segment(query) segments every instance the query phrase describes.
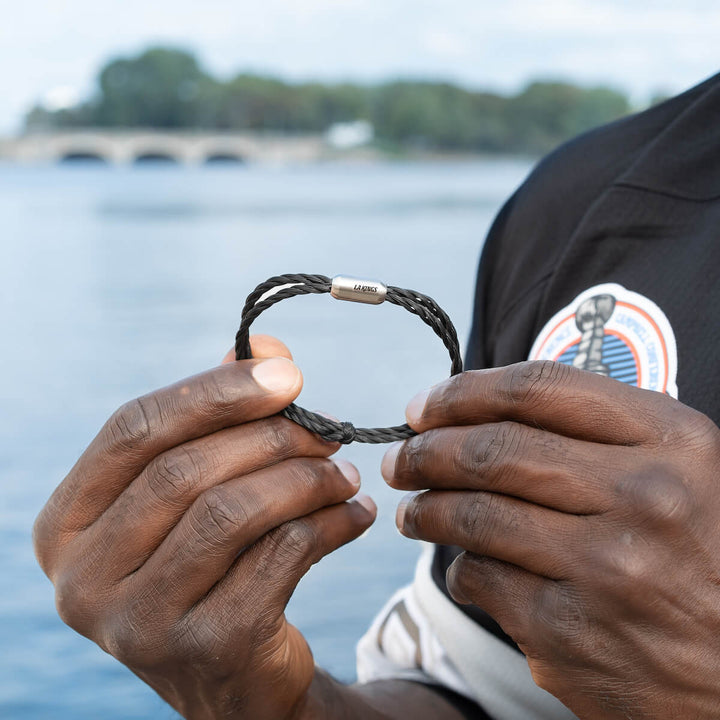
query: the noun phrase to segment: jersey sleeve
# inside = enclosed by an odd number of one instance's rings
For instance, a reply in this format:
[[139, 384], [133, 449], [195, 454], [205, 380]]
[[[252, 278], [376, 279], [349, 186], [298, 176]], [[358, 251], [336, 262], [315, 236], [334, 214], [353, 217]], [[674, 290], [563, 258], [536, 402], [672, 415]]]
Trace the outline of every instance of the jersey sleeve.
[[378, 680], [395, 679], [409, 680], [446, 687], [472, 700], [473, 693], [448, 657], [441, 643], [433, 631], [424, 612], [417, 602], [414, 583], [398, 590], [378, 613], [370, 627], [357, 645], [357, 673], [360, 684]]
[[433, 545], [423, 543], [423, 548], [412, 583], [396, 592], [380, 612], [357, 645], [357, 664], [358, 680], [361, 684], [379, 680], [396, 679], [416, 681], [446, 688], [467, 698], [478, 705], [494, 720], [571, 720], [576, 717], [558, 700], [534, 683], [525, 657], [473, 621], [439, 590], [431, 575]]

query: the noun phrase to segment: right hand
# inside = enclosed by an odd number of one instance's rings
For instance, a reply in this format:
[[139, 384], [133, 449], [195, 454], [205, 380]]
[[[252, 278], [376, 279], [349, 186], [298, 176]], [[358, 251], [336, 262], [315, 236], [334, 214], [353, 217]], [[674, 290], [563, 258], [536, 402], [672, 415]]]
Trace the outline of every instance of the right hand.
[[282, 719], [301, 713], [314, 673], [312, 653], [300, 632], [285, 620], [284, 609], [297, 583], [315, 561], [363, 533], [376, 518], [371, 499], [358, 495], [360, 502], [345, 502], [356, 494], [360, 479], [356, 469], [347, 462], [326, 459], [338, 449], [277, 414], [299, 394], [303, 382], [299, 371], [288, 358], [257, 359], [262, 355], [290, 355], [278, 341], [254, 338], [252, 360], [232, 362], [127, 403], [110, 418], [48, 502], [35, 523], [34, 539], [37, 558], [56, 589], [56, 603], [62, 619], [129, 667], [184, 716], [191, 718], [231, 717]]

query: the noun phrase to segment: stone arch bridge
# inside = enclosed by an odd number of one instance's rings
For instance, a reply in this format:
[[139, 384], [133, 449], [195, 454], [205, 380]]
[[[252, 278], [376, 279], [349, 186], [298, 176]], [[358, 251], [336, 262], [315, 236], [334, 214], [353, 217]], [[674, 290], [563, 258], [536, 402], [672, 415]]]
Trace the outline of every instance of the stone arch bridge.
[[217, 161], [254, 162], [307, 162], [320, 159], [327, 148], [321, 135], [281, 135], [264, 133], [178, 132], [147, 130], [127, 130], [119, 131], [88, 129], [84, 130], [30, 133], [13, 138], [0, 139], [0, 159], [24, 163], [51, 163], [75, 160], [93, 160], [116, 164], [127, 164], [145, 161], [170, 161], [185, 164], [200, 164]]

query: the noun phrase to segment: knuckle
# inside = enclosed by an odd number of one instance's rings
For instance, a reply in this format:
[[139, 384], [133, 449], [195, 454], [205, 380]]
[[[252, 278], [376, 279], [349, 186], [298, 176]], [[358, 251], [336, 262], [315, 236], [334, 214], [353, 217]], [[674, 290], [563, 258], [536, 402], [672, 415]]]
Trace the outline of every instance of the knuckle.
[[515, 423], [508, 421], [479, 427], [465, 437], [460, 448], [459, 458], [463, 471], [471, 475], [499, 479], [506, 471], [511, 470], [519, 453], [521, 438], [520, 427]]
[[105, 641], [106, 651], [123, 664], [136, 670], [151, 670], [161, 664], [159, 654], [143, 644], [137, 633], [131, 625], [122, 625], [118, 622], [116, 628]]
[[54, 534], [50, 530], [50, 526], [46, 518], [47, 507], [38, 516], [33, 524], [32, 535], [32, 540], [34, 552], [40, 566], [46, 575], [50, 576], [52, 569], [52, 555], [51, 548], [54, 543]]
[[[448, 409], [452, 409], [454, 415], [462, 415], [462, 409], [467, 403], [468, 397], [473, 397], [468, 392], [468, 384], [472, 383], [475, 371], [468, 371], [452, 376], [445, 380], [438, 386], [433, 389], [428, 400], [428, 405], [431, 406], [430, 410], [430, 414], [439, 411], [443, 412]], [[423, 414], [429, 413], [427, 405]]]
[[663, 493], [656, 490], [652, 505], [649, 509], [651, 516], [664, 525], [667, 525], [682, 530], [689, 526], [698, 509], [694, 496], [688, 487], [680, 481], [662, 484], [666, 485]]
[[[498, 513], [506, 514], [496, 497], [489, 493], [478, 492], [470, 494], [467, 503], [458, 504], [455, 511], [455, 515], [452, 519], [453, 527], [458, 528], [461, 537], [466, 538], [474, 551], [481, 552], [485, 549], [499, 522]], [[504, 523], [505, 527], [511, 523]]]
[[178, 657], [179, 647], [177, 643], [178, 607], [173, 603], [160, 601], [167, 586], [162, 579], [156, 577], [149, 580], [130, 579], [123, 585], [116, 588], [112, 596], [104, 604], [103, 618], [98, 628], [96, 641], [106, 651], [128, 666], [136, 670], [152, 670]]
[[178, 648], [180, 653], [191, 661], [192, 665], [203, 667], [205, 672], [212, 674], [217, 679], [238, 670], [235, 665], [226, 668], [224, 661], [229, 649], [237, 642], [237, 626], [233, 622], [233, 636], [230, 635], [230, 624], [219, 622], [215, 619], [203, 614], [194, 614], [185, 622], [179, 623], [177, 628], [173, 631], [173, 646]]
[[567, 643], [581, 643], [586, 636], [587, 619], [581, 602], [559, 582], [548, 581], [540, 584], [535, 594], [532, 612], [532, 624], [544, 630], [550, 642], [556, 641], [559, 636]]
[[124, 612], [114, 615], [105, 631], [103, 644], [106, 651], [126, 666], [136, 668], [145, 668], [148, 657], [144, 651], [141, 636], [142, 631], [131, 614]]
[[57, 579], [55, 583], [55, 605], [59, 616], [65, 624], [84, 635], [89, 635], [89, 629], [94, 625], [96, 612], [95, 593], [87, 584], [82, 574], [75, 570], [70, 569], [64, 571]]
[[441, 502], [436, 502], [437, 493], [433, 491], [420, 491], [406, 503], [404, 510], [403, 519], [403, 532], [410, 532], [414, 537], [421, 538], [433, 535], [433, 529], [452, 527], [453, 517], [452, 508], [448, 508]]
[[154, 496], [163, 501], [168, 502], [176, 501], [191, 494], [202, 477], [213, 469], [213, 464], [208, 454], [189, 444], [184, 446], [180, 446], [155, 458], [145, 472], [147, 479], [147, 487]]
[[685, 418], [682, 424], [684, 440], [700, 450], [710, 449], [716, 452], [720, 450], [720, 430], [713, 420], [706, 415], [697, 411], [692, 411], [690, 418]]
[[324, 496], [333, 494], [333, 490], [338, 487], [338, 481], [341, 477], [341, 473], [332, 461], [324, 458], [300, 458], [287, 461], [284, 465], [285, 470], [288, 474], [292, 485], [297, 485], [300, 492], [304, 494], [308, 493]]
[[294, 548], [298, 554], [305, 557], [311, 554], [316, 548], [318, 544], [318, 539], [314, 530], [308, 523], [299, 520], [289, 523], [286, 529], [284, 540], [286, 544]]
[[627, 601], [629, 587], [634, 592], [645, 586], [647, 580], [651, 580], [656, 574], [644, 543], [640, 542], [638, 537], [627, 530], [619, 536], [618, 541], [609, 546], [605, 544], [591, 552], [589, 565], [599, 571], [604, 580], [604, 586], [610, 591], [616, 590]]
[[287, 458], [296, 453], [300, 445], [300, 435], [303, 431], [294, 423], [286, 418], [279, 416], [274, 416], [257, 422], [259, 422], [262, 435], [261, 439], [263, 450], [271, 457]]
[[87, 522], [82, 513], [82, 503], [86, 498], [72, 489], [72, 484], [68, 484], [69, 476], [56, 489], [38, 515], [32, 527], [32, 542], [34, 551], [39, 564], [48, 577], [52, 580], [57, 566], [62, 560], [67, 547], [81, 531], [87, 527]]
[[[494, 605], [503, 584], [498, 583], [498, 560], [466, 551], [460, 554], [451, 565], [446, 574], [447, 589], [461, 602], [471, 602], [481, 607], [489, 601]], [[493, 609], [493, 618], [501, 625], [503, 630], [521, 646], [526, 647], [532, 628], [528, 613], [513, 611], [513, 603], [506, 603]]]
[[293, 458], [276, 465], [274, 471], [282, 481], [278, 486], [279, 491], [286, 495], [291, 495], [301, 500], [304, 505], [310, 503], [319, 507], [340, 502], [348, 498], [351, 494], [351, 487], [333, 461], [325, 458]]
[[220, 627], [206, 618], [199, 616], [185, 626], [179, 642], [183, 649], [183, 654], [195, 663], [205, 663], [212, 660], [216, 660], [220, 652], [225, 648], [227, 641], [225, 634]]
[[222, 541], [235, 536], [250, 522], [250, 513], [245, 503], [232, 496], [219, 485], [203, 492], [195, 503], [196, 509], [198, 533], [205, 539], [212, 538]]
[[74, 628], [76, 619], [80, 614], [80, 606], [78, 600], [80, 599], [71, 584], [64, 580], [56, 582], [55, 603], [57, 612], [61, 620], [67, 625]]
[[[242, 385], [238, 384], [237, 379], [228, 374], [228, 370], [234, 370], [231, 366], [226, 365], [203, 375], [193, 396], [193, 405], [199, 417], [207, 419], [212, 418], [217, 420], [228, 419], [236, 415], [239, 406], [247, 405], [255, 400]], [[180, 389], [181, 393], [187, 392], [187, 386]]]
[[675, 528], [679, 530], [686, 528], [697, 511], [697, 501], [689, 487], [666, 465], [661, 466], [657, 465], [646, 468], [641, 471], [624, 476], [616, 483], [616, 492], [633, 518], [641, 523], [645, 522], [651, 525], [659, 525], [665, 528]]
[[277, 471], [282, 474], [283, 482], [294, 489], [297, 497], [303, 498], [303, 504], [312, 503], [317, 506], [323, 506], [341, 502], [349, 497], [354, 493], [350, 484], [335, 463], [327, 458], [292, 458], [277, 465]]
[[567, 371], [567, 365], [548, 360], [517, 363], [508, 367], [502, 375], [499, 385], [499, 392], [503, 400], [512, 405], [534, 405], [544, 399], [547, 394], [558, 382], [562, 382], [563, 378]]
[[320, 542], [315, 530], [309, 523], [301, 519], [297, 519], [286, 523], [279, 528], [273, 536], [275, 546], [278, 552], [287, 556], [292, 560], [301, 560], [306, 561], [312, 559], [315, 555]]
[[148, 625], [132, 608], [113, 613], [103, 634], [103, 646], [105, 650], [125, 665], [136, 670], [151, 670], [163, 664], [166, 660], [170, 648], [166, 638], [162, 636], [162, 631], [157, 624]]
[[122, 451], [135, 449], [146, 444], [152, 435], [158, 412], [157, 401], [152, 394], [131, 400], [123, 405], [110, 417], [105, 427], [110, 446], [115, 447]]
[[332, 460], [326, 459], [309, 460], [311, 489], [316, 496], [323, 502], [338, 502], [347, 499], [352, 492], [350, 484], [338, 467]]
[[434, 430], [430, 430], [414, 436], [405, 441], [396, 461], [395, 474], [396, 479], [405, 480], [418, 479], [423, 477], [423, 467], [426, 460], [428, 450], [428, 446], [435, 434]]

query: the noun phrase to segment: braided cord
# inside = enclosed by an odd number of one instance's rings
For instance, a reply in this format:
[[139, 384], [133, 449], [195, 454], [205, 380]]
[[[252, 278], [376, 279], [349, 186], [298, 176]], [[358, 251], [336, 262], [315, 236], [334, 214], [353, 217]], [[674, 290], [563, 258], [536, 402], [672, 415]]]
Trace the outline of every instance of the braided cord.
[[[249, 339], [249, 328], [263, 311], [282, 300], [299, 295], [330, 293], [332, 280], [324, 275], [298, 274], [285, 274], [272, 277], [260, 285], [248, 296], [242, 311], [240, 327], [236, 335], [235, 348], [236, 361], [252, 358]], [[416, 434], [407, 424], [382, 428], [356, 428], [352, 423], [335, 421], [291, 403], [282, 413], [291, 420], [329, 441], [348, 444], [354, 441], [369, 443], [384, 443], [409, 438]], [[416, 315], [438, 335], [449, 352], [451, 360], [451, 376], [462, 372], [462, 363], [456, 331], [451, 320], [432, 298], [412, 290], [388, 286], [386, 300], [407, 310]]]

